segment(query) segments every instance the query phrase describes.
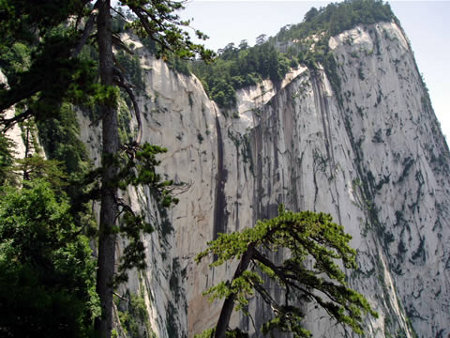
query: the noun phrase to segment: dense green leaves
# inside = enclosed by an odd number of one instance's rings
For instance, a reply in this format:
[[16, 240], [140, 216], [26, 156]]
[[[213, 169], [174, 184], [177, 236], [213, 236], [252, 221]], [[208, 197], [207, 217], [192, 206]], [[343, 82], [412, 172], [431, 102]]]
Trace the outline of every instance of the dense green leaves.
[[205, 64], [198, 62], [193, 65], [193, 71], [198, 76], [206, 83], [206, 87], [211, 98], [221, 107], [226, 108], [232, 108], [236, 105], [235, 90], [253, 85], [264, 79], [270, 79], [275, 82], [279, 82], [289, 70], [289, 61], [272, 45], [268, 43], [249, 48], [244, 43], [240, 49], [235, 48], [233, 44], [229, 44], [222, 52], [217, 60], [212, 64]]
[[46, 35], [48, 31], [66, 21], [69, 16], [80, 14], [87, 1], [81, 0], [65, 0], [41, 1], [37, 4], [36, 2], [27, 0], [0, 0], [0, 36], [2, 36], [2, 42], [0, 45], [11, 45], [17, 42], [24, 42], [28, 44], [37, 43], [39, 39], [37, 32], [42, 36]]
[[[218, 238], [208, 244], [208, 248], [197, 256], [197, 261], [212, 253], [216, 259], [210, 266], [218, 266], [228, 261], [250, 255], [251, 264], [241, 273], [236, 273], [230, 282], [222, 282], [205, 292], [213, 299], [234, 297], [238, 309], [245, 309], [249, 298], [256, 292], [274, 310], [274, 317], [263, 326], [262, 331], [266, 333], [274, 329], [291, 332], [300, 337], [310, 336], [301, 324], [302, 317], [301, 304], [304, 300], [315, 302], [339, 322], [347, 324], [357, 333], [363, 333], [362, 322], [366, 313], [377, 316], [365, 298], [347, 286], [345, 274], [340, 265], [347, 269], [356, 268], [355, 257], [357, 252], [349, 246], [351, 236], [345, 233], [343, 227], [332, 222], [331, 215], [307, 211], [296, 213], [284, 210], [281, 206], [279, 215], [272, 219], [257, 222], [255, 227], [228, 234], [220, 234]], [[284, 292], [283, 296], [276, 298], [269, 291], [260, 276], [265, 276], [275, 281]], [[282, 251], [286, 258], [280, 264], [270, 259], [271, 253]]]
[[11, 179], [11, 167], [13, 163], [12, 149], [14, 146], [13, 142], [4, 134], [0, 134], [0, 185], [3, 185], [8, 178]]
[[123, 331], [127, 337], [142, 337], [157, 338], [156, 334], [153, 332], [147, 311], [147, 309], [143, 295], [133, 294], [129, 294], [128, 292], [122, 297], [115, 296], [115, 303], [117, 304], [118, 314], [121, 326], [121, 331]]
[[61, 100], [65, 95], [68, 86], [73, 80], [71, 75], [78, 67], [80, 62], [74, 59], [69, 62], [71, 51], [77, 40], [79, 34], [71, 27], [62, 25], [68, 17], [83, 13], [82, 8], [86, 5], [86, 1], [79, 0], [61, 1], [48, 1], [42, 2], [37, 5], [33, 1], [15, 0], [1, 0], [0, 5], [0, 33], [2, 37], [0, 44], [0, 67], [7, 76], [11, 89], [6, 91], [0, 90], [0, 111], [12, 105], [39, 93], [46, 97], [48, 101]]
[[[167, 151], [165, 148], [158, 146], [145, 143], [141, 146], [134, 144], [123, 145], [122, 150], [118, 159], [120, 168], [117, 180], [117, 184], [121, 189], [125, 189], [129, 186], [147, 186], [150, 190], [161, 211], [178, 202], [178, 199], [174, 198], [171, 193], [170, 186], [174, 183], [171, 181], [163, 180], [161, 175], [156, 172], [156, 168], [160, 163], [156, 156]], [[148, 221], [148, 217], [141, 213], [133, 211], [131, 207], [124, 203], [119, 203], [121, 218], [119, 232], [127, 238], [129, 242], [125, 248], [120, 260], [119, 271], [115, 281], [119, 283], [127, 280], [127, 273], [129, 269], [134, 268], [142, 269], [146, 267], [145, 258], [145, 247], [141, 237], [141, 233], [151, 233], [154, 228]]]
[[65, 196], [54, 192], [49, 183], [42, 180], [23, 181], [23, 188], [5, 187], [0, 191], [0, 330], [1, 336], [22, 337], [40, 336], [51, 337], [80, 337], [88, 335], [93, 318], [97, 311], [97, 297], [95, 291], [94, 269], [95, 263], [91, 256], [88, 239], [80, 234], [81, 229], [74, 224], [69, 211], [69, 205]]
[[73, 106], [67, 103], [63, 103], [60, 108], [57, 118], [49, 118], [38, 122], [39, 137], [48, 158], [62, 162], [66, 170], [74, 175], [83, 173], [87, 169], [89, 160], [87, 151], [83, 143], [79, 138], [79, 127], [75, 110]]
[[338, 3], [332, 3], [318, 10], [314, 7], [306, 14], [303, 22], [296, 25], [292, 25], [287, 29], [282, 29], [278, 35], [270, 39], [280, 42], [285, 42], [304, 39], [309, 37], [314, 34], [326, 32], [325, 33], [332, 36], [354, 27], [359, 24], [368, 25], [383, 21], [392, 21], [395, 17], [388, 3], [385, 3], [381, 0], [348, 0]]

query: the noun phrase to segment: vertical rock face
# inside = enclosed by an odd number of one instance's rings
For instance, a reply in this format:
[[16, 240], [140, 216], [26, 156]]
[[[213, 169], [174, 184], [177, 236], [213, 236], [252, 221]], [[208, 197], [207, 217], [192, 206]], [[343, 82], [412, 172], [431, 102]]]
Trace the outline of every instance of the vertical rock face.
[[[329, 42], [334, 46], [339, 66], [339, 74], [344, 92], [342, 118], [347, 128], [347, 134], [354, 153], [354, 160], [358, 175], [362, 183], [362, 194], [371, 204], [369, 209], [370, 231], [375, 234], [400, 303], [420, 336], [443, 336], [448, 335], [449, 309], [449, 201], [450, 177], [448, 148], [440, 131], [427, 94], [405, 37], [401, 30], [394, 24], [380, 24], [364, 29], [357, 29], [344, 33]], [[350, 39], [354, 43], [345, 43]]]
[[[23, 141], [22, 136], [22, 132], [18, 125], [15, 125], [5, 132], [5, 136], [9, 138], [13, 142], [14, 146], [14, 158], [24, 158], [26, 151], [26, 147]], [[12, 108], [7, 109], [4, 115], [4, 118], [7, 119], [14, 117], [15, 113], [15, 107], [10, 107]], [[0, 85], [8, 86], [8, 82], [6, 77], [0, 68]]]
[[[350, 285], [366, 296], [379, 314], [379, 318], [367, 321], [366, 329], [369, 336], [412, 335], [414, 330], [420, 337], [444, 337], [449, 334], [450, 278], [449, 241], [450, 215], [450, 156], [407, 41], [401, 29], [394, 23], [379, 24], [352, 29], [330, 39], [329, 44], [334, 53], [337, 66], [334, 70], [300, 68], [289, 73], [281, 84], [274, 85], [269, 81], [238, 92], [238, 112], [225, 116], [207, 96], [196, 78], [176, 74], [141, 50], [141, 64], [145, 72], [146, 93], [140, 97], [144, 118], [144, 140], [167, 147], [169, 151], [163, 157], [161, 171], [176, 182], [175, 194], [181, 202], [165, 214], [159, 213], [146, 189], [128, 192], [133, 208], [147, 210], [149, 217], [157, 221], [159, 231], [147, 237], [149, 269], [129, 282], [132, 290], [145, 289], [153, 329], [159, 337], [190, 336], [214, 325], [220, 310], [220, 303], [209, 303], [201, 292], [232, 274], [235, 266], [211, 269], [204, 263], [197, 266], [193, 259], [217, 233], [237, 230], [251, 226], [257, 219], [275, 216], [278, 204], [283, 203], [291, 210], [308, 210], [328, 212], [353, 236], [352, 245], [358, 252], [358, 269], [348, 275]], [[305, 325], [316, 336], [336, 337], [350, 334], [311, 305], [305, 304]], [[249, 306], [258, 328], [268, 315], [263, 305], [255, 298]], [[84, 128], [83, 138], [90, 143], [95, 155], [97, 138]], [[253, 324], [235, 315], [232, 325], [239, 324], [254, 333]], [[340, 88], [331, 88], [336, 79], [340, 81]]]

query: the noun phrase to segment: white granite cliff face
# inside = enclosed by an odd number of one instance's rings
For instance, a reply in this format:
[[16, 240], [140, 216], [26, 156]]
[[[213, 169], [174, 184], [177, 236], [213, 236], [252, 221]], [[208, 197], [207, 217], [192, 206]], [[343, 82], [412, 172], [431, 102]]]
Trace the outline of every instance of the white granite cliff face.
[[[22, 129], [17, 125], [13, 125], [10, 129], [6, 131], [5, 135], [13, 142], [14, 146], [14, 154], [13, 154], [15, 158], [21, 159], [25, 157], [26, 149], [22, 136]], [[14, 117], [15, 113], [15, 107], [10, 107], [12, 108], [7, 109], [3, 117], [7, 119]], [[8, 82], [6, 77], [0, 68], [0, 85], [4, 85], [8, 88]]]
[[[305, 67], [293, 70], [278, 87], [269, 82], [237, 92], [239, 118], [226, 117], [207, 96], [196, 78], [176, 74], [141, 50], [140, 57], [145, 76], [146, 92], [140, 98], [144, 121], [143, 140], [168, 147], [159, 170], [176, 182], [175, 194], [181, 201], [166, 214], [159, 214], [146, 189], [127, 192], [134, 208], [146, 210], [150, 218], [157, 220], [157, 231], [146, 237], [149, 269], [140, 274], [134, 273], [128, 286], [133, 291], [144, 290], [153, 332], [159, 337], [190, 337], [214, 325], [220, 310], [220, 303], [209, 304], [202, 291], [233, 273], [234, 265], [211, 270], [205, 262], [197, 266], [193, 259], [217, 233], [251, 227], [257, 219], [275, 216], [278, 204], [283, 203], [291, 210], [308, 210], [328, 212], [353, 236], [352, 245], [358, 252], [358, 269], [349, 274], [350, 285], [366, 296], [379, 314], [379, 318], [367, 320], [367, 336], [381, 337], [398, 335], [412, 337], [414, 330], [419, 337], [445, 337], [449, 334], [450, 312], [450, 238], [450, 156], [404, 34], [394, 23], [381, 23], [367, 27], [358, 27], [330, 39], [329, 44], [335, 55], [337, 67], [334, 73], [341, 81], [340, 89], [331, 87], [328, 69], [309, 70]], [[317, 337], [335, 337], [352, 335], [312, 305], [307, 304], [305, 324]], [[82, 137], [91, 147], [92, 156], [97, 157], [99, 138], [82, 118]], [[264, 304], [254, 298], [249, 306], [258, 328], [267, 316]], [[254, 327], [246, 318], [236, 315], [231, 322], [254, 332]]]

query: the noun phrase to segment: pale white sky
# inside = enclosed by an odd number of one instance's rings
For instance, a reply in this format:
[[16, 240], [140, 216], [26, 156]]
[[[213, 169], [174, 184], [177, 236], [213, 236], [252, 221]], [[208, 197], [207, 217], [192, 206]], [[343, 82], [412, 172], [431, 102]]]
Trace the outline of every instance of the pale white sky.
[[[270, 0], [238, 1], [234, 0], [189, 0], [185, 5], [186, 9], [179, 14], [184, 18], [193, 18], [192, 26], [207, 34], [211, 38], [204, 43], [208, 48], [216, 50], [225, 46], [230, 42], [234, 42], [237, 46], [242, 39], [248, 40], [249, 44], [253, 45], [257, 36], [261, 34], [272, 36], [276, 34], [280, 28], [288, 24], [296, 24], [302, 21], [305, 13], [313, 6], [318, 8], [326, 5], [332, 1]], [[429, 89], [434, 110], [440, 122], [444, 134], [450, 139], [450, 24], [450, 1], [397, 1], [389, 1], [395, 14], [399, 19], [411, 42], [419, 69], [422, 74]]]

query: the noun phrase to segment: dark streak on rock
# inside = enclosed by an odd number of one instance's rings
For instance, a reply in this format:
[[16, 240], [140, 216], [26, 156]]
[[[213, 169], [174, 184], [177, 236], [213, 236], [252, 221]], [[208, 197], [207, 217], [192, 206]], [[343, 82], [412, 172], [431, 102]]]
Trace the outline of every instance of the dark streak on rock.
[[219, 233], [225, 233], [227, 229], [227, 222], [226, 201], [224, 189], [228, 174], [227, 170], [224, 167], [224, 160], [223, 142], [222, 135], [219, 118], [216, 117], [217, 148], [217, 162], [216, 185], [214, 213], [213, 239], [217, 238]]

